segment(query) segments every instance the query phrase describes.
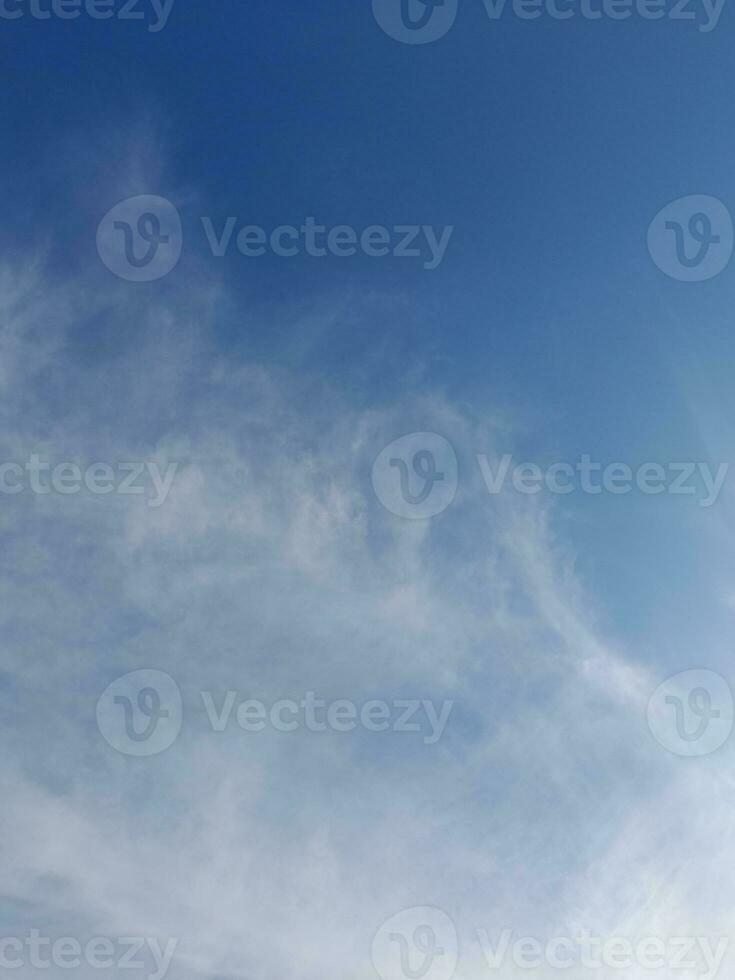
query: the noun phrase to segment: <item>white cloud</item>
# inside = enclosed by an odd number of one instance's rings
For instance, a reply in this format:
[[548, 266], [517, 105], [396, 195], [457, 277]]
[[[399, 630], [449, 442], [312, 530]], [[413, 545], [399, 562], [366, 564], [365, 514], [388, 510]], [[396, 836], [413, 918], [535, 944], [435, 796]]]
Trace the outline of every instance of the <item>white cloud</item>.
[[[180, 469], [165, 506], [151, 510], [144, 498], [31, 496], [3, 499], [5, 569], [0, 698], [4, 721], [0, 831], [5, 903], [2, 933], [40, 922], [65, 934], [137, 934], [180, 938], [175, 977], [371, 977], [370, 942], [380, 922], [404, 906], [437, 905], [452, 914], [465, 938], [477, 927], [530, 934], [562, 924], [663, 934], [726, 928], [715, 911], [734, 897], [725, 870], [732, 832], [709, 808], [712, 792], [729, 805], [733, 782], [718, 757], [695, 769], [663, 754], [645, 729], [645, 702], [653, 677], [609, 643], [548, 512], [529, 498], [484, 496], [468, 480], [451, 509], [430, 525], [395, 519], [372, 497], [369, 466], [383, 445], [412, 428], [442, 432], [468, 460], [493, 434], [443, 397], [407, 392], [402, 403], [365, 410], [338, 390], [263, 364], [221, 358], [211, 347], [207, 280], [173, 288], [146, 317], [150, 332], [93, 363], [80, 364], [69, 344], [80, 287], [52, 288], [39, 271], [12, 285], [8, 271], [0, 277], [3, 308], [13, 312], [3, 335], [2, 441], [13, 455], [38, 447], [57, 458], [178, 460]], [[446, 737], [432, 747], [404, 735], [214, 732], [205, 728], [199, 692], [232, 689], [260, 698], [298, 697], [311, 689], [328, 698], [452, 697], [457, 706]], [[179, 741], [160, 758], [134, 760], [115, 754], [94, 729], [95, 700], [114, 676], [142, 667], [162, 668], [175, 676], [184, 694], [186, 723]], [[101, 307], [108, 334], [125, 331], [130, 308]], [[459, 971], [466, 980], [485, 974], [470, 949]], [[65, 316], [49, 319], [61, 295]]]

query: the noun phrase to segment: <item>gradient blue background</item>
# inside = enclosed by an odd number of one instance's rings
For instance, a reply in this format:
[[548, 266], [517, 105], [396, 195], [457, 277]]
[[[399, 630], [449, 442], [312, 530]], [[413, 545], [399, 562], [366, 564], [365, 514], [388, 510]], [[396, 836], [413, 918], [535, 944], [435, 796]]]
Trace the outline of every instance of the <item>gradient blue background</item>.
[[[645, 668], [657, 681], [687, 667], [731, 670], [735, 587], [732, 571], [733, 476], [715, 507], [700, 509], [694, 497], [574, 494], [549, 501], [551, 533], [518, 532], [525, 573], [503, 566], [503, 507], [484, 493], [474, 453], [513, 453], [517, 461], [688, 462], [728, 463], [732, 455], [735, 263], [712, 281], [690, 285], [663, 276], [646, 251], [648, 223], [667, 202], [689, 194], [713, 194], [735, 214], [734, 14], [728, 5], [711, 34], [691, 22], [488, 19], [482, 0], [461, 0], [457, 23], [445, 38], [423, 47], [398, 44], [377, 27], [368, 0], [177, 0], [165, 30], [152, 35], [139, 22], [0, 20], [3, 216], [0, 249], [12, 268], [43, 268], [7, 399], [0, 404], [5, 433], [29, 423], [23, 447], [48, 429], [60, 452], [123, 453], [145, 445], [190, 455], [194, 474], [160, 514], [124, 513], [120, 501], [2, 500], [8, 535], [8, 669], [0, 686], [20, 764], [13, 840], [25, 841], [25, 813], [44, 820], [50, 793], [60, 808], [32, 833], [15, 870], [39, 889], [7, 893], [13, 913], [74, 873], [42, 845], [66, 821], [120, 847], [118, 877], [131, 873], [131, 906], [157, 910], [171, 903], [165, 873], [183, 856], [195, 877], [192, 918], [172, 916], [175, 927], [208, 936], [207, 873], [223, 917], [253, 892], [238, 857], [252, 844], [291, 899], [293, 868], [302, 864], [298, 827], [318, 841], [293, 904], [329, 921], [308, 890], [330, 864], [319, 849], [323, 827], [352, 899], [363, 858], [387, 882], [405, 857], [405, 903], [442, 902], [442, 860], [464, 900], [507, 899], [507, 915], [530, 893], [553, 918], [561, 884], [581, 867], [581, 885], [564, 896], [595, 916], [598, 880], [617, 897], [639, 875], [644, 910], [651, 881], [665, 881], [677, 857], [661, 845], [692, 829], [687, 853], [713, 852], [681, 873], [703, 922], [731, 893], [718, 836], [732, 823], [709, 812], [710, 769], [682, 770], [648, 737], [641, 691], [625, 672]], [[107, 750], [94, 730], [94, 701], [117, 671], [178, 665], [189, 705], [202, 689], [318, 683], [457, 696], [457, 726], [437, 753], [391, 743], [285, 748], [274, 737], [263, 754], [231, 737], [215, 744], [192, 726], [174, 750], [144, 768]], [[427, 224], [456, 228], [442, 265], [427, 272], [418, 259], [244, 258], [234, 248], [222, 261], [207, 254], [200, 216], [272, 228], [314, 216], [324, 225]], [[442, 424], [448, 405], [469, 422], [461, 444], [459, 504], [421, 537], [382, 513], [372, 493], [369, 466], [351, 450]], [[101, 216], [128, 193], [174, 196], [184, 223], [185, 257], [165, 281], [121, 284], [100, 262], [94, 239]], [[139, 841], [163, 857], [155, 882], [138, 873]], [[186, 847], [173, 835], [191, 811], [199, 821]], [[317, 492], [298, 468], [313, 449]], [[236, 786], [218, 810], [221, 773]], [[95, 902], [95, 869], [78, 861]], [[717, 787], [731, 793], [731, 767], [722, 766]], [[57, 360], [41, 357], [48, 336], [58, 343]], [[388, 916], [379, 882], [369, 899]], [[337, 503], [319, 495], [333, 477]], [[442, 407], [421, 415], [421, 395]], [[708, 868], [723, 873], [714, 898]], [[113, 909], [125, 923], [127, 891]], [[159, 868], [141, 844], [142, 868]], [[199, 347], [188, 316], [208, 338]], [[252, 517], [250, 492], [267, 517]], [[319, 441], [334, 434], [333, 458]]]
[[[253, 318], [218, 319], [221, 346], [324, 373], [367, 403], [397, 394], [419, 361], [425, 382], [477, 407], [510, 406], [529, 428], [528, 454], [532, 459], [537, 440], [562, 460], [588, 451], [601, 460], [713, 459], [688, 411], [681, 378], [730, 402], [732, 270], [700, 286], [668, 281], [649, 260], [644, 239], [649, 220], [669, 199], [704, 192], [733, 205], [733, 24], [727, 6], [715, 31], [702, 34], [692, 22], [518, 20], [510, 15], [491, 23], [480, 0], [462, 2], [455, 27], [444, 39], [423, 47], [401, 46], [377, 28], [368, 2], [229, 0], [204, 5], [179, 0], [164, 31], [150, 35], [140, 23], [17, 20], [0, 24], [6, 96], [0, 109], [6, 206], [5, 235], [34, 244], [39, 227], [54, 226], [53, 261], [62, 270], [96, 262], [93, 229], [107, 202], [80, 202], [66, 181], [85, 135], [106, 130], [111, 169], [125, 133], [154, 120], [170, 167], [159, 187], [140, 186], [140, 193], [155, 193], [169, 183], [196, 188], [198, 202], [183, 210], [187, 242], [202, 245], [201, 212], [220, 225], [228, 214], [270, 228], [314, 215], [324, 224], [453, 224], [456, 230], [443, 266], [428, 274], [417, 261], [243, 258], [233, 249], [222, 265]], [[581, 546], [605, 553], [589, 567], [632, 624], [646, 620], [646, 606], [681, 596], [698, 576], [696, 546], [684, 559], [681, 520], [655, 500], [607, 501], [602, 523], [597, 501], [581, 501], [585, 524]], [[327, 296], [334, 316], [308, 339], [268, 312], [283, 307], [314, 314]], [[353, 300], [375, 293], [389, 297], [368, 327], [350, 320]], [[80, 341], [114, 348], [118, 339], [80, 325]]]

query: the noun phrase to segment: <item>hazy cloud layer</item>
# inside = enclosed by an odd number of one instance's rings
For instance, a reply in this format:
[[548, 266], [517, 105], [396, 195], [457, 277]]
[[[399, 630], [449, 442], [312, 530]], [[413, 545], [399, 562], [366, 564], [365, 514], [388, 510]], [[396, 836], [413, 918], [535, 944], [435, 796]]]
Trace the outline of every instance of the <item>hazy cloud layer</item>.
[[[35, 924], [49, 935], [176, 937], [175, 978], [371, 977], [370, 943], [381, 922], [406, 907], [430, 905], [445, 909], [458, 926], [463, 952], [458, 973], [465, 980], [488, 975], [474, 930], [552, 937], [580, 927], [615, 936], [726, 935], [733, 894], [728, 868], [733, 780], [728, 749], [695, 765], [662, 752], [646, 728], [646, 703], [659, 678], [639, 651], [621, 649], [606, 634], [603, 609], [575, 572], [574, 556], [545, 502], [515, 494], [488, 495], [473, 464], [476, 452], [493, 453], [496, 422], [479, 422], [469, 408], [417, 386], [397, 402], [366, 408], [311, 374], [219, 353], [211, 342], [212, 323], [229, 298], [203, 271], [146, 305], [132, 289], [96, 292], [96, 271], [61, 285], [40, 260], [5, 266], [0, 274], [0, 443], [4, 460], [25, 460], [32, 454], [81, 464], [142, 460], [179, 464], [166, 504], [151, 509], [145, 496], [24, 494], [2, 497], [3, 552], [0, 705], [3, 716], [0, 933], [23, 936]], [[199, 692], [212, 692], [218, 707], [229, 690], [270, 703], [314, 691], [327, 700], [426, 698], [455, 701], [447, 729], [435, 745], [412, 733], [211, 730]], [[403, 521], [388, 513], [373, 494], [369, 472], [379, 450], [404, 432], [438, 431], [453, 443], [464, 477], [455, 504], [432, 522]], [[114, 678], [141, 667], [167, 671], [183, 691], [185, 724], [176, 744], [158, 757], [135, 759], [116, 753], [95, 727], [96, 700]], [[119, 342], [85, 361], [76, 356], [76, 332], [96, 319]]]

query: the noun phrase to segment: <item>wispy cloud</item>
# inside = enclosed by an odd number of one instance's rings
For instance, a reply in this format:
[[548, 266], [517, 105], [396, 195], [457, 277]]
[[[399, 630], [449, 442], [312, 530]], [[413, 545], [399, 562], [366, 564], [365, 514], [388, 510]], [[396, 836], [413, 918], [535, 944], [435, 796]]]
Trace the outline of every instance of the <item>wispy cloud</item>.
[[[467, 482], [452, 508], [434, 522], [403, 521], [384, 510], [371, 491], [370, 468], [381, 447], [411, 429], [442, 432], [465, 462], [491, 446], [495, 430], [440, 393], [408, 389], [400, 400], [366, 409], [337, 386], [294, 370], [220, 354], [212, 342], [213, 298], [224, 290], [203, 273], [175, 283], [148, 311], [128, 291], [91, 300], [88, 278], [60, 287], [40, 262], [0, 271], [1, 442], [8, 459], [33, 450], [80, 461], [147, 459], [180, 467], [164, 506], [152, 510], [141, 497], [21, 496], [3, 499], [4, 566], [0, 692], [5, 744], [2, 764], [3, 932], [13, 936], [30, 917], [54, 933], [175, 936], [177, 977], [373, 976], [369, 945], [380, 922], [403, 907], [434, 904], [452, 914], [461, 932], [512, 927], [527, 935], [561, 926], [678, 934], [726, 928], [712, 911], [732, 903], [726, 857], [732, 850], [731, 831], [709, 809], [711, 795], [729, 803], [733, 786], [722, 755], [693, 771], [659, 750], [645, 727], [646, 700], [656, 682], [637, 656], [604, 635], [599, 608], [575, 572], [574, 556], [547, 506], [516, 494], [491, 499]], [[446, 735], [434, 746], [396, 734], [208, 731], [199, 692], [232, 690], [268, 700], [316, 691], [326, 698], [440, 697], [457, 704]], [[182, 688], [187, 723], [176, 743], [161, 757], [134, 760], [115, 753], [95, 728], [95, 701], [114, 677], [146, 666], [167, 671]], [[74, 354], [74, 333], [93, 311], [116, 344], [84, 364]], [[465, 980], [484, 975], [478, 948], [459, 970]], [[140, 312], [146, 329], [128, 329]]]

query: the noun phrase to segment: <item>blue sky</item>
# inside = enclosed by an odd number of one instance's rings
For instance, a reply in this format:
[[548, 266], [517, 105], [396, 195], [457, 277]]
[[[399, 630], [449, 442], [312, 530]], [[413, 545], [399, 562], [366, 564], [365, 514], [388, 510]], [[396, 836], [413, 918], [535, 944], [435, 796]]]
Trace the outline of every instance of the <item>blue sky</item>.
[[[665, 275], [646, 245], [649, 225], [668, 203], [706, 194], [734, 212], [732, 12], [726, 3], [714, 29], [683, 20], [489, 17], [482, 0], [460, 0], [456, 24], [434, 43], [404, 45], [380, 29], [369, 0], [175, 2], [163, 30], [149, 32], [146, 21], [39, 18], [0, 17], [4, 209], [0, 238], [0, 462], [24, 466], [32, 454], [81, 466], [137, 461], [178, 468], [163, 505], [151, 507], [152, 483], [141, 496], [20, 492], [0, 495], [5, 561], [0, 666], [4, 800], [0, 935], [177, 937], [172, 978], [382, 977], [370, 945], [380, 924], [403, 909], [430, 906], [448, 913], [461, 936], [460, 980], [488, 975], [472, 937], [477, 928], [557, 937], [578, 926], [617, 936], [727, 936], [735, 895], [724, 871], [731, 844], [731, 742], [696, 760], [664, 749], [646, 725], [648, 700], [666, 678], [697, 668], [732, 679], [732, 474], [709, 507], [697, 495], [488, 493], [477, 456], [550, 466], [589, 457], [603, 465], [700, 463], [715, 472], [731, 458], [734, 265], [701, 283]], [[431, 699], [454, 707], [436, 744], [403, 734], [213, 731], [200, 695], [234, 690], [268, 703], [318, 690], [326, 699]], [[229, 217], [267, 230], [315, 219], [324, 226], [453, 229], [437, 269], [409, 257], [211, 254], [201, 218], [220, 231]], [[165, 752], [140, 759], [115, 750], [96, 721], [96, 702], [115, 678], [146, 669], [171, 675], [184, 699], [182, 732]], [[115, 205], [142, 194], [165, 198], [180, 216], [184, 248], [173, 270], [152, 282], [130, 282], [105, 266], [97, 231]], [[376, 457], [401, 436], [438, 432], [458, 461], [456, 494], [440, 513], [420, 521], [398, 517], [374, 486]]]

